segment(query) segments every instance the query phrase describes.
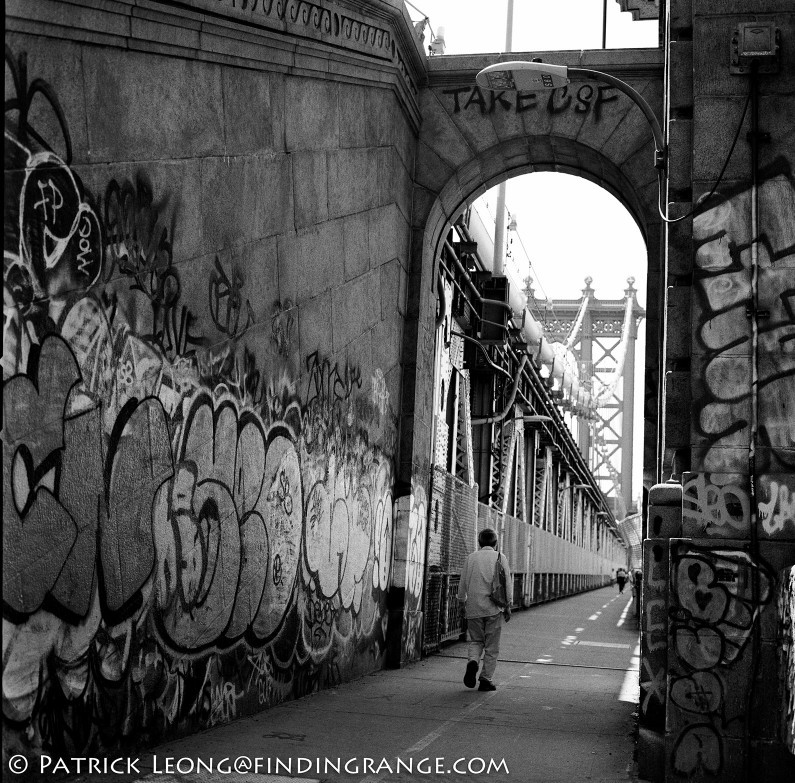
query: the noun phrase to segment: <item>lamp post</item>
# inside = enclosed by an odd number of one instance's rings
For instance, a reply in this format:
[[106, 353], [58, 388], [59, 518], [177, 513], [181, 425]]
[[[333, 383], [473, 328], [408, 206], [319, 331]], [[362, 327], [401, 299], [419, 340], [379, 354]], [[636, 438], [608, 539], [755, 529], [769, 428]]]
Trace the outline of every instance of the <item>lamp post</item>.
[[[497, 195], [494, 246], [493, 273], [496, 276], [504, 274], [505, 248], [505, 223], [507, 181], [499, 183]], [[512, 37], [514, 10], [514, 0], [508, 0], [506, 25], [505, 52], [512, 52]]]
[[565, 86], [571, 82], [571, 78], [585, 78], [606, 83], [627, 95], [642, 111], [652, 129], [655, 146], [654, 167], [661, 171], [665, 170], [667, 159], [667, 149], [660, 124], [651, 107], [639, 92], [625, 82], [610, 74], [590, 69], [549, 64], [535, 61], [512, 61], [487, 66], [476, 75], [476, 82], [480, 87], [491, 90], [519, 91], [526, 90], [550, 90]]

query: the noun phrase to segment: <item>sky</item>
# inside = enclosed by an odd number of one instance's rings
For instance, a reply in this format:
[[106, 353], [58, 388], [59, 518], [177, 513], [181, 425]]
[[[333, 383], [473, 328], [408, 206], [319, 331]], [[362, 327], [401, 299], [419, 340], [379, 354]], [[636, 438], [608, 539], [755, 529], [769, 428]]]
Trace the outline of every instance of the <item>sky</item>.
[[[598, 0], [514, 0], [513, 51], [518, 52], [570, 49], [601, 49], [603, 3]], [[406, 3], [411, 17], [416, 20], [428, 15], [432, 30], [437, 34], [440, 27], [445, 28], [446, 54], [458, 54], [500, 52], [504, 50], [508, 0], [412, 0], [422, 14]], [[630, 13], [622, 12], [616, 0], [607, 0], [607, 48], [653, 47], [657, 45], [658, 29], [656, 21], [633, 21]]]
[[[537, 298], [579, 299], [586, 276], [592, 277], [597, 299], [621, 299], [629, 276], [634, 277], [639, 304], [646, 306], [646, 250], [639, 229], [626, 209], [607, 191], [581, 177], [540, 171], [507, 181], [506, 206], [518, 224], [511, 249], [512, 258], [523, 266], [527, 257], [531, 268], [517, 269], [521, 279], [531, 275]], [[514, 0], [512, 52], [595, 49], [602, 47], [603, 3], [598, 0]], [[406, 5], [413, 20], [427, 16], [434, 35], [444, 30], [445, 54], [497, 53], [505, 50], [508, 0], [414, 0]], [[658, 46], [658, 21], [634, 21], [630, 13], [622, 12], [616, 0], [607, 0], [606, 48], [646, 48]], [[641, 324], [636, 351], [635, 418], [636, 443], [633, 463], [633, 494], [636, 498], [641, 490], [642, 460], [643, 354], [646, 328]], [[496, 188], [483, 197], [489, 212], [496, 215]], [[431, 41], [426, 29], [426, 43]]]

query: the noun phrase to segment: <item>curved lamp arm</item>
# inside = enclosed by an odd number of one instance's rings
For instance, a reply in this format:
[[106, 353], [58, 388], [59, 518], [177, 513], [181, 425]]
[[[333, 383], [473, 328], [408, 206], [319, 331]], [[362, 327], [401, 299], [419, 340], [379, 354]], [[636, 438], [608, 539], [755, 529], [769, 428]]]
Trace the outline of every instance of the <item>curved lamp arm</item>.
[[655, 145], [655, 168], [664, 168], [666, 164], [666, 147], [661, 126], [652, 108], [639, 92], [627, 83], [610, 74], [594, 70], [576, 67], [567, 67], [568, 73], [573, 76], [580, 76], [607, 83], [626, 94], [642, 111], [652, 129]]
[[526, 89], [541, 90], [550, 90], [570, 84], [570, 76], [581, 77], [603, 82], [623, 92], [640, 108], [652, 129], [655, 146], [655, 168], [662, 170], [666, 167], [667, 150], [660, 124], [653, 110], [640, 93], [627, 83], [610, 74], [590, 69], [555, 65], [541, 62], [513, 61], [494, 64], [483, 69], [476, 75], [476, 82], [479, 86], [493, 90], [510, 90], [517, 91]]

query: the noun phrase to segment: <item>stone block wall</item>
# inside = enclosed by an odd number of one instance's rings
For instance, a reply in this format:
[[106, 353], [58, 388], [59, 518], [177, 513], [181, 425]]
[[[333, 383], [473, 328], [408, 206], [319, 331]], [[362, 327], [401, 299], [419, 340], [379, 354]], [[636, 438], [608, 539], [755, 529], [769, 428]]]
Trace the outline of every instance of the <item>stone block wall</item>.
[[750, 139], [754, 101], [750, 76], [731, 73], [732, 35], [740, 22], [774, 22], [784, 42], [795, 37], [795, 17], [791, 3], [771, 1], [722, 3], [705, 0], [671, 0], [667, 6], [667, 130], [670, 147], [668, 187], [670, 217], [695, 214], [667, 228], [667, 274], [666, 415], [662, 476], [672, 476], [683, 495], [678, 503], [664, 497], [671, 484], [651, 489], [644, 568], [644, 622], [642, 626], [640, 766], [650, 780], [790, 780], [795, 770], [785, 722], [791, 683], [778, 648], [790, 622], [778, 595], [795, 559], [795, 446], [791, 426], [795, 384], [792, 344], [795, 322], [789, 301], [795, 286], [794, 246], [795, 180], [792, 175], [795, 56], [783, 45], [778, 72], [758, 76], [758, 104], [760, 143], [755, 191]]
[[[393, 584], [393, 488], [397, 462], [412, 179], [417, 122], [416, 85], [422, 62], [399, 2], [324, 3], [308, 15], [284, 15], [284, 4], [196, 1], [181, 9], [164, 2], [58, 2], [8, 3], [6, 85], [5, 186], [3, 473], [4, 757], [11, 754], [101, 755], [209, 727], [379, 668], [385, 659], [387, 595]], [[410, 541], [412, 591], [421, 590], [422, 542]]]

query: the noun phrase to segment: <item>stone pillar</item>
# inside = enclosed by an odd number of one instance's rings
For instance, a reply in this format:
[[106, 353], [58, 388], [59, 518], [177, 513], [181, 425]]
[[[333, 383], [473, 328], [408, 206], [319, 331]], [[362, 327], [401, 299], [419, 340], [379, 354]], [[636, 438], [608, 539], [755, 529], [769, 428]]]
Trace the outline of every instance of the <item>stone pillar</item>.
[[[750, 76], [732, 73], [733, 36], [740, 23], [773, 22], [784, 40], [795, 33], [795, 11], [785, 0], [742, 1], [717, 5], [697, 0], [670, 0], [666, 9], [668, 181], [668, 217], [696, 214], [666, 228], [666, 268], [663, 280], [666, 321], [663, 474], [682, 483], [681, 510], [671, 512], [658, 486], [651, 489], [644, 563], [639, 760], [641, 775], [660, 780], [793, 780], [795, 756], [787, 750], [788, 733], [778, 717], [792, 707], [780, 646], [787, 615], [780, 600], [782, 581], [795, 562], [795, 520], [790, 503], [795, 490], [795, 459], [791, 436], [791, 399], [795, 398], [795, 363], [780, 341], [788, 342], [793, 323], [787, 292], [795, 287], [795, 233], [791, 217], [795, 208], [795, 179], [792, 174], [791, 117], [795, 115], [792, 60], [782, 56], [779, 69], [759, 77], [759, 130], [767, 135], [754, 168], [748, 142], [752, 112]], [[668, 645], [656, 650], [653, 630], [665, 622]], [[759, 183], [754, 210], [753, 178]]]
[[422, 650], [423, 616], [422, 607], [427, 519], [427, 510], [424, 491], [420, 489], [415, 493], [398, 498], [395, 503], [395, 532], [392, 567], [392, 581], [388, 599], [389, 617], [387, 631], [387, 665], [396, 668], [419, 658]]
[[395, 528], [393, 546], [392, 582], [388, 595], [387, 666], [399, 667], [420, 657], [422, 641], [422, 595], [425, 565], [425, 541], [431, 484], [435, 331], [436, 288], [434, 279], [436, 266], [430, 242], [430, 231], [424, 232], [422, 226], [413, 228], [407, 311], [403, 341], [403, 379], [401, 401], [400, 438], [397, 481], [395, 491]]
[[681, 535], [682, 521], [682, 489], [678, 482], [654, 485], [649, 491], [648, 532], [643, 544], [643, 577], [641, 591], [641, 657], [638, 756], [639, 774], [643, 779], [660, 783], [665, 779], [665, 744], [668, 638], [669, 539]]

